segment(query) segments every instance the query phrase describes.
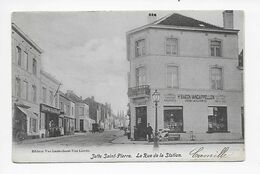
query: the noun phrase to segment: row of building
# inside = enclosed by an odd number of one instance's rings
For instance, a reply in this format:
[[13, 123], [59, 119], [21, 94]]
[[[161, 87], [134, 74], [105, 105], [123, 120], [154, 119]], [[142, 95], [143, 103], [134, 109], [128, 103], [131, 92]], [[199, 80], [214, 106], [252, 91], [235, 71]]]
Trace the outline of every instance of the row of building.
[[86, 132], [92, 130], [92, 123], [98, 123], [103, 129], [111, 129], [115, 127], [111, 105], [107, 103], [103, 104], [95, 101], [94, 97], [83, 99], [75, 94], [72, 90], [69, 90], [65, 93], [60, 90], [61, 82], [48, 73], [44, 71], [41, 65], [41, 55], [44, 51], [26, 35], [18, 26], [13, 23], [12, 26], [12, 102], [13, 128], [13, 136], [15, 139], [45, 137], [49, 137], [74, 134], [74, 132]]
[[[244, 123], [243, 76], [243, 51], [239, 55], [238, 40], [238, 34], [239, 30], [234, 29], [233, 11], [228, 10], [223, 12], [223, 27], [217, 26], [176, 13], [171, 14], [160, 19], [156, 19], [156, 14], [149, 14], [147, 24], [127, 32], [127, 59], [130, 64], [130, 71], [128, 74], [128, 95], [130, 104], [131, 122], [131, 137], [136, 140], [142, 140], [146, 139], [146, 128], [148, 123], [152, 124], [153, 130], [158, 125], [158, 129], [167, 130], [175, 136], [182, 140], [190, 140], [191, 136], [197, 140], [238, 140], [243, 139], [244, 131]], [[155, 106], [152, 96], [155, 90], [159, 91], [160, 97], [158, 104], [158, 120], [156, 123]]]

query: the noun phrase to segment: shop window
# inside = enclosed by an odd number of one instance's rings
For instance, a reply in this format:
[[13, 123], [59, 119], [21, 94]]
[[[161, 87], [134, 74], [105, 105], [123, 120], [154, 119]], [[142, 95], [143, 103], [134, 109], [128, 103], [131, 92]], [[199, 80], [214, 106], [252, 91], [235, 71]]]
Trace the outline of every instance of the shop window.
[[136, 86], [141, 86], [146, 84], [146, 78], [145, 67], [139, 67], [137, 68], [136, 69]]
[[16, 49], [16, 54], [17, 58], [16, 56], [17, 60], [17, 64], [20, 66], [21, 66], [22, 58], [22, 54], [21, 56], [22, 52], [21, 54], [21, 48], [17, 46]]
[[166, 54], [169, 55], [177, 55], [178, 53], [178, 40], [175, 38], [167, 38], [166, 41]]
[[135, 42], [135, 57], [139, 57], [145, 55], [146, 53], [145, 39], [142, 39]]
[[223, 88], [223, 72], [222, 68], [218, 67], [212, 67], [211, 70], [211, 89], [222, 90]]
[[37, 127], [37, 120], [32, 118], [30, 118], [30, 132], [36, 132], [37, 129], [36, 125]]
[[15, 92], [17, 97], [21, 97], [21, 80], [18, 78], [16, 78], [15, 85]]
[[222, 50], [221, 52], [222, 46], [222, 42], [219, 40], [211, 40], [210, 43], [210, 50], [211, 56], [217, 57], [221, 57], [222, 55]]
[[167, 88], [177, 88], [179, 87], [178, 76], [178, 66], [167, 66]]
[[225, 107], [219, 107], [211, 106], [209, 107], [208, 108], [208, 131], [209, 133], [220, 132], [227, 132], [227, 108]]
[[164, 109], [164, 128], [169, 130], [171, 132], [183, 132], [183, 108], [179, 106], [165, 106]]

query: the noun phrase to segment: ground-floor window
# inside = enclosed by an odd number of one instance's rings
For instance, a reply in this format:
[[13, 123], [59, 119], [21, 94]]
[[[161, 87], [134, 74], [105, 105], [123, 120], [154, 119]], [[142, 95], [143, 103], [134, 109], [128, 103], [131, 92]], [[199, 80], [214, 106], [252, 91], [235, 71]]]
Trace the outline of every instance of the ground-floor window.
[[33, 118], [30, 118], [30, 132], [36, 132], [37, 126], [36, 128], [37, 124], [37, 120]]
[[164, 128], [170, 130], [170, 132], [183, 132], [183, 107], [181, 106], [164, 106]]
[[228, 130], [227, 127], [227, 107], [209, 106], [208, 109], [208, 132], [226, 132]]

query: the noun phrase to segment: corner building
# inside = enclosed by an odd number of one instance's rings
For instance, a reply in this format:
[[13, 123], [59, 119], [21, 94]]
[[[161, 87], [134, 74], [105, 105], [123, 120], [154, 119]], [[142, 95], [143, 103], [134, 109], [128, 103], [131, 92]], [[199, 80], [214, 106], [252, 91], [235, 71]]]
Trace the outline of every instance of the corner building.
[[155, 19], [157, 15], [149, 15], [149, 24], [140, 27], [127, 32], [127, 58], [130, 63], [130, 71], [128, 74], [128, 95], [130, 103], [131, 121], [131, 138], [138, 140], [142, 140], [146, 139], [146, 135], [145, 130], [148, 123], [155, 129], [155, 106], [152, 97], [153, 92], [157, 89], [160, 94], [160, 100], [158, 104], [158, 129], [167, 129], [171, 134], [178, 135], [179, 140], [194, 140], [209, 141], [214, 140], [218, 141], [242, 139], [242, 125], [243, 125], [241, 113], [243, 106], [243, 93], [241, 71], [238, 67], [238, 30], [233, 29], [233, 11], [223, 11], [224, 28], [175, 13], [158, 20]]

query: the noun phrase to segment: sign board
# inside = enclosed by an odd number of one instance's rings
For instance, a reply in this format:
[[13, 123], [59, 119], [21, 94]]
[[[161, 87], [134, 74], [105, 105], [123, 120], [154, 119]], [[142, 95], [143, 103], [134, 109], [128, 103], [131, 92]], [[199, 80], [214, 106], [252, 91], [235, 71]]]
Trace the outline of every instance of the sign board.
[[60, 114], [60, 110], [56, 108], [54, 108], [50, 106], [44, 104], [40, 104], [40, 111], [45, 113], [49, 113], [58, 114], [59, 115]]
[[211, 101], [219, 103], [225, 103], [225, 97], [224, 95], [220, 95], [202, 94], [165, 94], [164, 97], [164, 101], [167, 102], [175, 102], [179, 101], [190, 102], [207, 102]]

